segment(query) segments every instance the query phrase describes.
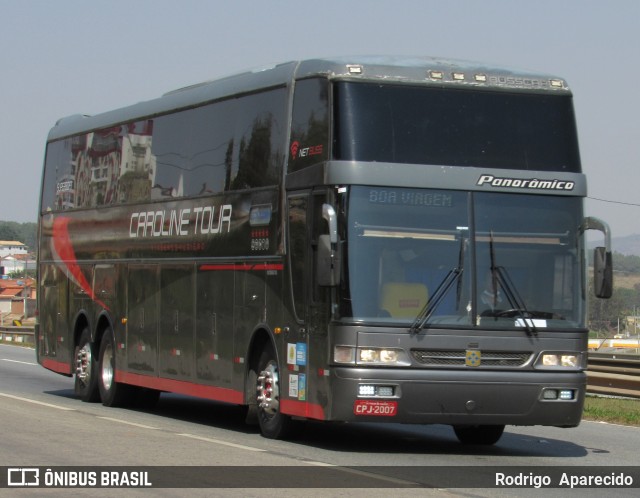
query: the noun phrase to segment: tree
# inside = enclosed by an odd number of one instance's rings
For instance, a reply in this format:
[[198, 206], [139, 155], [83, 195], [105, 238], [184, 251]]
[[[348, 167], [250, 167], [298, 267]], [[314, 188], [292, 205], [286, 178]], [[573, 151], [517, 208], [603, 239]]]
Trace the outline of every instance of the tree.
[[20, 237], [19, 233], [13, 225], [17, 225], [13, 222], [0, 222], [0, 240], [9, 241], [18, 241]]

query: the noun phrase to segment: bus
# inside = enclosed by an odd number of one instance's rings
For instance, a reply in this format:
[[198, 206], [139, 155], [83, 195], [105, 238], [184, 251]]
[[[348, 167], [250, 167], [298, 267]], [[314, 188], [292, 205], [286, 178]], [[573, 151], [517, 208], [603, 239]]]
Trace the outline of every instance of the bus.
[[[153, 405], [163, 391], [238, 404], [266, 438], [287, 438], [303, 420], [451, 425], [462, 444], [495, 444], [507, 425], [578, 426], [586, 390], [587, 335], [586, 308], [588, 292], [606, 299], [612, 290], [610, 232], [606, 223], [582, 213], [587, 181], [582, 173], [571, 93], [565, 79], [452, 60], [376, 56], [304, 60], [281, 64], [173, 91], [158, 98], [93, 116], [76, 115], [57, 121], [47, 139], [39, 212], [37, 360], [44, 368], [74, 378], [75, 395], [85, 402], [100, 401], [106, 406]], [[598, 230], [605, 244], [595, 248], [594, 289], [587, 283], [586, 230]]]

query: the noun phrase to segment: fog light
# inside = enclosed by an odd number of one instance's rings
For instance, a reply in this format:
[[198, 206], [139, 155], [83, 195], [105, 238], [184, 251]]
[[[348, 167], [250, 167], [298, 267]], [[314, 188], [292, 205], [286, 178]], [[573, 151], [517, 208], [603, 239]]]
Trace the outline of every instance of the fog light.
[[377, 394], [380, 396], [389, 397], [390, 397], [394, 395], [394, 388], [391, 386], [378, 386]]
[[359, 385], [358, 388], [358, 395], [361, 396], [371, 396], [375, 395], [375, 386], [371, 385]]
[[560, 390], [559, 397], [559, 399], [564, 400], [573, 400], [574, 398], [574, 391], [572, 390]]
[[557, 390], [553, 389], [545, 389], [543, 392], [543, 399], [549, 400], [553, 400], [558, 399], [558, 394]]

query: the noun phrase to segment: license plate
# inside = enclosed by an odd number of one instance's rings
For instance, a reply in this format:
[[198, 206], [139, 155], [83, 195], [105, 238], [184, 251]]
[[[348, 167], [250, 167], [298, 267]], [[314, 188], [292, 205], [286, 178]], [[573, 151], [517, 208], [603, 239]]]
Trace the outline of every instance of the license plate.
[[356, 400], [354, 404], [354, 414], [361, 416], [395, 416], [397, 413], [397, 401], [386, 401], [364, 400]]

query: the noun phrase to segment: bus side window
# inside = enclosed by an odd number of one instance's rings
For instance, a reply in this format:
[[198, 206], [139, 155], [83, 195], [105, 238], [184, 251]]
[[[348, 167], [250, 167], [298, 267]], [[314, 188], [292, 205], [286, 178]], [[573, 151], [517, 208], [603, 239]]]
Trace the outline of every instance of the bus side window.
[[289, 173], [297, 171], [327, 159], [328, 155], [328, 85], [326, 79], [309, 79], [296, 82], [291, 129], [291, 138], [289, 154]]

